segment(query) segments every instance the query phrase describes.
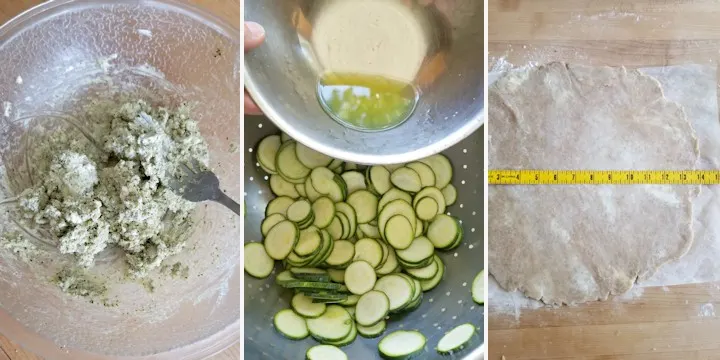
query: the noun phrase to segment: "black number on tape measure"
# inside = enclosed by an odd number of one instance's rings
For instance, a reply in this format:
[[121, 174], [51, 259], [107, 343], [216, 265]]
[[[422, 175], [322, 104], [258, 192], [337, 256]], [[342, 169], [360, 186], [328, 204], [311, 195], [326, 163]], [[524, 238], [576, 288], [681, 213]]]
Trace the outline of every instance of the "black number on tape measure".
[[662, 174], [662, 179], [665, 180], [669, 180], [669, 174], [665, 173], [666, 174]]
[[683, 173], [681, 174], [680, 175], [681, 180], [685, 181], [686, 179], [687, 181], [687, 174]]
[[539, 175], [537, 174], [535, 174], [535, 180], [538, 181], [539, 179]]
[[647, 181], [649, 181], [651, 177], [650, 174], [644, 174], [644, 179]]
[[572, 175], [572, 180], [574, 181], [576, 179], [576, 175], [574, 172]]
[[634, 180], [633, 174], [627, 174], [626, 178], [631, 181]]
[[704, 174], [698, 174], [698, 179], [701, 180], [705, 180], [705, 178]]
[[497, 174], [496, 177], [498, 181], [501, 179], [501, 175], [499, 174]]
[[608, 180], [611, 181], [612, 181], [612, 174], [608, 174]]
[[558, 175], [556, 174], [553, 175], [553, 180], [556, 181], [558, 180]]
[[590, 180], [593, 181], [594, 180], [594, 176], [592, 173], [590, 176]]

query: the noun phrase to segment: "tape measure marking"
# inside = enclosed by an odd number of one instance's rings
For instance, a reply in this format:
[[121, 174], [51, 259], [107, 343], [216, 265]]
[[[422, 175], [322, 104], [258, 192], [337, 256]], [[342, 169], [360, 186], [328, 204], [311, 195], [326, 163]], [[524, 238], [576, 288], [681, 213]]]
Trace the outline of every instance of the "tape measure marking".
[[720, 170], [678, 170], [674, 171], [652, 170], [488, 170], [488, 181], [490, 185], [600, 185], [604, 184], [621, 185], [656, 184], [685, 185], [704, 185], [720, 184]]

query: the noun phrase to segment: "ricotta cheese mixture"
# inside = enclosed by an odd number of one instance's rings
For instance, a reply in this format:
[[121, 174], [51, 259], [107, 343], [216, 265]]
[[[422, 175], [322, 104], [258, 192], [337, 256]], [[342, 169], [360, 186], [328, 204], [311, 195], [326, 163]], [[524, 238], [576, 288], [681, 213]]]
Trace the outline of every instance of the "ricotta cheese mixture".
[[[93, 268], [98, 254], [110, 248], [119, 248], [124, 254], [129, 276], [140, 279], [162, 266], [165, 259], [183, 250], [195, 204], [185, 200], [174, 191], [172, 186], [183, 174], [183, 165], [195, 163], [208, 164], [208, 146], [199, 131], [197, 122], [190, 117], [188, 106], [183, 106], [174, 111], [152, 107], [142, 100], [122, 105], [106, 116], [110, 119], [93, 131], [92, 141], [81, 141], [61, 131], [39, 144], [28, 157], [33, 170], [33, 186], [24, 190], [18, 197], [16, 213], [22, 224], [51, 237], [60, 253], [71, 257], [77, 269], [63, 269], [57, 276], [56, 282], [64, 291], [74, 295], [91, 296], [104, 292], [104, 287], [82, 276], [81, 270]], [[8, 232], [0, 237], [0, 247], [10, 250], [21, 260], [30, 261], [37, 248], [18, 232]]]

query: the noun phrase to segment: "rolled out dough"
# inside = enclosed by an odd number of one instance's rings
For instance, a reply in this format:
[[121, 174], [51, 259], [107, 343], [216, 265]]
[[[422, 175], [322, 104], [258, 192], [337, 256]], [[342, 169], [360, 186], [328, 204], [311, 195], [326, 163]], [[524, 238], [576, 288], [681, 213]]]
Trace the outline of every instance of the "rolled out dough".
[[[567, 304], [606, 299], [608, 295], [627, 292], [637, 280], [649, 277], [664, 263], [676, 260], [686, 253], [692, 243], [692, 199], [700, 191], [698, 186], [641, 185], [637, 186], [599, 185], [574, 185], [570, 186], [491, 186], [489, 193], [489, 254], [490, 272], [504, 289], [510, 291], [521, 290], [526, 296], [551, 304]], [[681, 107], [665, 98], [658, 81], [635, 70], [550, 63], [546, 65], [507, 74], [492, 85], [489, 94], [489, 167], [495, 169], [582, 169], [591, 170], [694, 169], [698, 158], [698, 146], [695, 134]]]

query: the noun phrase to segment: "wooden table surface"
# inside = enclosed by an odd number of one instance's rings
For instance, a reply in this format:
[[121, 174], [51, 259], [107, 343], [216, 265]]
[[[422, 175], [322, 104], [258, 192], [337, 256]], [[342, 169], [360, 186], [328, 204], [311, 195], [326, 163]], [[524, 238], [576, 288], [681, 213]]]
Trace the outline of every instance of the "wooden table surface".
[[[709, 0], [606, 0], [489, 0], [489, 45], [490, 67], [523, 66], [531, 62], [540, 63], [559, 60], [585, 64], [640, 66], [658, 66], [687, 63], [696, 63], [716, 66], [720, 56], [720, 2]], [[599, 302], [557, 309], [524, 310], [518, 319], [513, 315], [491, 313], [489, 317], [488, 360], [506, 359], [659, 360], [672, 359], [695, 360], [720, 359], [720, 316], [720, 283], [713, 283], [644, 289], [641, 295], [630, 300]]]
[[[240, 0], [190, 0], [190, 2], [197, 4], [206, 8], [229, 23], [235, 25], [239, 30], [240, 26]], [[5, 22], [26, 9], [44, 2], [43, 0], [0, 0], [0, 24]], [[11, 341], [0, 334], [0, 360], [38, 360], [39, 358], [24, 350], [18, 345], [11, 342]], [[238, 341], [238, 344], [215, 356], [212, 360], [233, 360], [240, 359], [240, 345]]]

